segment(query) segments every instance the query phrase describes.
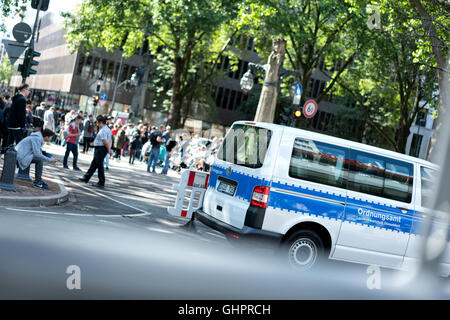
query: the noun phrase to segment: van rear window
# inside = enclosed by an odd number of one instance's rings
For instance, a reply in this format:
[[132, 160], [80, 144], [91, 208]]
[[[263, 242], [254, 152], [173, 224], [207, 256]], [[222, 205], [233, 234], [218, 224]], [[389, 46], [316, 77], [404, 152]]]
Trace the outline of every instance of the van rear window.
[[272, 133], [270, 130], [263, 128], [247, 125], [234, 125], [227, 134], [218, 152], [218, 159], [232, 163], [252, 168], [260, 168], [263, 164], [270, 141]]

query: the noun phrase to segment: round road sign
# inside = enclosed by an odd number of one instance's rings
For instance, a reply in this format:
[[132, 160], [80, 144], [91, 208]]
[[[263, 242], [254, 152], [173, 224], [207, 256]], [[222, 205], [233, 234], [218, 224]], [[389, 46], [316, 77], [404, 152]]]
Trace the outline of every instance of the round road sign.
[[23, 22], [19, 22], [21, 23], [16, 24], [13, 29], [13, 35], [15, 39], [19, 42], [24, 42], [31, 38], [32, 32], [32, 31], [31, 27], [27, 24]]
[[311, 100], [306, 101], [304, 106], [303, 109], [303, 113], [306, 118], [310, 118], [314, 117], [318, 110], [318, 106], [316, 102], [316, 101], [311, 99]]

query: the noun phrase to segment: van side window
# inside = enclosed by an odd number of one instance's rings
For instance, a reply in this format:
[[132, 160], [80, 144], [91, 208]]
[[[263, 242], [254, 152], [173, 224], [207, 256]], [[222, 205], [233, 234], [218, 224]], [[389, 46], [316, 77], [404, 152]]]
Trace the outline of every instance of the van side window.
[[432, 204], [432, 192], [434, 191], [433, 186], [433, 185], [436, 181], [437, 171], [429, 168], [421, 167], [421, 206], [427, 208], [431, 208]]
[[365, 193], [390, 199], [403, 202], [410, 203], [412, 198], [413, 172], [413, 165], [408, 163], [388, 158], [353, 150], [350, 157], [348, 189], [359, 192]]
[[323, 184], [342, 188], [346, 188], [347, 171], [345, 163], [348, 153], [347, 149], [332, 145], [305, 139], [296, 138], [294, 144], [289, 170], [289, 176], [300, 179]]

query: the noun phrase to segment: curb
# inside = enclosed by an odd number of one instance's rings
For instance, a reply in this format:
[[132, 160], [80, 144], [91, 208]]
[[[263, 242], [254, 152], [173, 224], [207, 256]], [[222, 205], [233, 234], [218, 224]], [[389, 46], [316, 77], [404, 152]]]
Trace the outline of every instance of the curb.
[[5, 206], [26, 207], [32, 207], [51, 206], [58, 205], [65, 202], [69, 200], [69, 194], [65, 187], [62, 183], [57, 183], [61, 191], [59, 194], [50, 196], [32, 197], [0, 197], [0, 206]]

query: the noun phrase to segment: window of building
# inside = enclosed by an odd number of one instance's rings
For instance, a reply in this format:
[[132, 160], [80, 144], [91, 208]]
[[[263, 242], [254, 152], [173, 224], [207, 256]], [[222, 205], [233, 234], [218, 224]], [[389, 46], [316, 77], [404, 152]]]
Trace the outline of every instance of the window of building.
[[329, 144], [314, 141], [300, 138], [296, 138], [294, 144], [289, 170], [289, 176], [300, 179], [312, 182], [319, 183], [335, 187], [346, 188], [347, 172], [345, 163], [348, 153], [347, 149]]
[[106, 78], [108, 80], [114, 82], [116, 78], [115, 69], [115, 63], [112, 61], [110, 61], [109, 65], [108, 63]]
[[126, 64], [123, 67], [122, 72], [121, 70], [120, 82], [126, 81], [128, 78], [128, 74], [130, 66]]
[[222, 100], [221, 108], [226, 109], [227, 107], [228, 102], [230, 94], [230, 89], [225, 89], [223, 101]]
[[93, 60], [93, 64], [91, 70], [90, 77], [96, 77], [100, 75], [99, 65], [100, 63], [100, 58], [94, 57]]
[[411, 144], [409, 156], [410, 155], [414, 157], [419, 157], [420, 153], [421, 146], [422, 144], [423, 136], [418, 134], [413, 134], [413, 136]]
[[412, 196], [413, 174], [413, 165], [408, 163], [375, 155], [353, 150], [350, 155], [351, 161], [350, 160], [348, 189], [403, 202], [410, 203]]
[[93, 58], [92, 56], [88, 56], [84, 65], [82, 69], [82, 77], [89, 77], [89, 74]]
[[235, 105], [236, 91], [232, 90], [231, 92], [230, 99], [228, 104], [228, 108], [229, 110], [233, 110], [235, 109]]
[[77, 68], [76, 75], [81, 75], [82, 73], [83, 67], [85, 62], [85, 58], [86, 58], [84, 54], [80, 54], [79, 57]]
[[223, 87], [219, 87], [217, 95], [215, 102], [216, 102], [216, 106], [219, 107], [221, 106], [221, 104], [223, 96], [223, 89], [224, 91]]

